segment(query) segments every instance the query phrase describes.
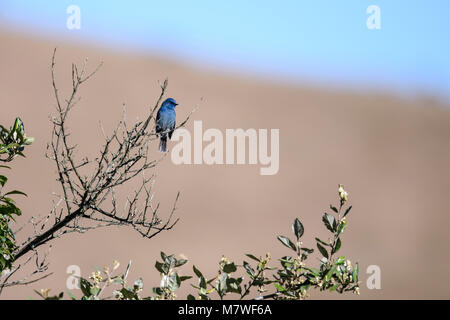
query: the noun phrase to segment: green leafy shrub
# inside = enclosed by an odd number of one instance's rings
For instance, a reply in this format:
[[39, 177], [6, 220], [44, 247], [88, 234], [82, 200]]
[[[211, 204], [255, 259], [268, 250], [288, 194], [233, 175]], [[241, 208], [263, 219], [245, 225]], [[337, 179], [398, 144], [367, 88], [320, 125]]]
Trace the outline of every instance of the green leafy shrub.
[[[9, 196], [16, 195], [27, 195], [20, 191], [14, 190], [5, 193], [5, 186], [8, 180], [6, 176], [0, 174], [0, 272], [6, 269], [10, 269], [14, 260], [14, 250], [17, 248], [14, 234], [10, 227], [10, 221], [14, 220], [14, 216], [21, 216], [21, 210], [16, 206], [15, 201]], [[26, 137], [23, 123], [20, 118], [16, 118], [15, 122], [9, 130], [0, 125], [0, 162], [10, 162], [17, 156], [25, 156], [22, 152], [25, 146], [33, 143], [34, 138], [30, 137]], [[4, 165], [0, 165], [0, 169], [10, 169], [10, 167]]]
[[13, 125], [9, 130], [4, 127], [0, 124], [0, 161], [4, 162], [8, 162], [13, 160], [17, 155], [24, 157], [23, 150], [26, 145], [31, 145], [34, 141], [34, 137], [26, 137], [23, 123], [20, 118], [16, 118], [16, 119]]
[[[296, 241], [281, 235], [277, 237], [281, 243], [296, 254], [280, 257], [278, 267], [270, 266], [271, 258], [270, 254], [258, 257], [252, 254], [246, 254], [249, 262], [244, 260], [240, 265], [224, 257], [220, 260], [217, 274], [209, 279], [194, 265], [192, 268], [197, 281], [191, 285], [197, 292], [187, 295], [187, 300], [193, 300], [197, 299], [208, 300], [218, 296], [221, 300], [227, 295], [231, 295], [235, 298], [242, 299], [249, 297], [254, 289], [257, 293], [255, 300], [272, 299], [304, 299], [309, 296], [309, 292], [312, 288], [340, 293], [351, 292], [359, 294], [359, 271], [358, 262], [354, 266], [344, 255], [336, 256], [342, 245], [342, 235], [347, 225], [346, 218], [353, 206], [345, 206], [349, 195], [340, 184], [338, 189], [339, 199], [339, 207], [331, 206], [332, 214], [324, 213], [322, 220], [330, 235], [328, 242], [315, 237], [317, 249], [320, 257], [319, 267], [315, 268], [307, 265], [306, 262], [316, 249], [304, 247], [301, 239], [304, 233], [304, 226], [297, 217], [292, 224], [292, 231]], [[108, 286], [114, 286], [113, 297], [122, 300], [156, 300], [177, 299], [176, 292], [184, 282], [194, 277], [180, 274], [179, 269], [187, 263], [186, 258], [178, 259], [173, 255], [167, 255], [161, 251], [161, 261], [156, 261], [155, 267], [161, 276], [161, 281], [159, 286], [152, 289], [150, 296], [142, 297], [143, 287], [143, 282], [141, 278], [137, 279], [132, 286], [127, 286], [127, 279], [131, 263], [127, 267], [125, 273], [114, 276], [107, 267], [92, 273], [90, 279], [80, 278], [80, 285], [84, 300], [103, 299], [102, 294]], [[62, 292], [57, 296], [49, 296], [49, 289], [37, 293], [44, 299], [59, 299], [63, 297]], [[115, 261], [113, 271], [118, 270], [119, 264]], [[71, 299], [77, 299], [71, 294]]]

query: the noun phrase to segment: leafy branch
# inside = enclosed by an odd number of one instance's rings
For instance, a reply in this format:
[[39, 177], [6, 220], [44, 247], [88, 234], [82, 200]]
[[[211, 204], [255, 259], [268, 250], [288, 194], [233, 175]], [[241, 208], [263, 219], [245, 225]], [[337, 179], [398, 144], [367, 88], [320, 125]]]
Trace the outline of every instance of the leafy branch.
[[[193, 264], [192, 268], [197, 280], [190, 285], [198, 292], [187, 296], [187, 300], [211, 300], [216, 293], [220, 300], [227, 295], [237, 295], [238, 299], [244, 299], [252, 294], [252, 290], [256, 289], [258, 295], [253, 298], [257, 300], [272, 299], [301, 300], [307, 298], [311, 289], [325, 290], [338, 293], [351, 292], [359, 294], [359, 270], [357, 262], [354, 268], [352, 264], [345, 256], [333, 257], [342, 247], [341, 237], [347, 224], [346, 218], [352, 207], [345, 207], [349, 195], [340, 184], [338, 189], [340, 205], [338, 209], [331, 204], [330, 209], [337, 215], [325, 213], [322, 218], [324, 225], [332, 234], [328, 243], [316, 237], [318, 251], [321, 257], [319, 268], [314, 268], [306, 265], [307, 258], [314, 253], [314, 249], [304, 247], [301, 239], [304, 234], [304, 227], [298, 218], [294, 219], [292, 230], [296, 240], [295, 242], [288, 237], [280, 235], [276, 238], [286, 247], [295, 252], [295, 256], [284, 256], [279, 259], [280, 267], [270, 267], [271, 256], [268, 254], [258, 257], [252, 254], [246, 254], [253, 264], [244, 261], [239, 265], [225, 257], [220, 258], [218, 273], [209, 279]], [[81, 283], [83, 295], [82, 299], [101, 299], [99, 283], [105, 281], [112, 284], [116, 283], [122, 286], [114, 294], [115, 299], [149, 299], [156, 300], [177, 299], [176, 292], [184, 282], [192, 278], [192, 276], [179, 274], [179, 268], [189, 262], [184, 258], [178, 259], [173, 255], [167, 255], [161, 251], [161, 261], [155, 262], [155, 267], [161, 276], [160, 286], [153, 288], [150, 296], [142, 297], [138, 294], [143, 290], [142, 279], [138, 278], [132, 287], [126, 287], [123, 281], [127, 277], [129, 266], [124, 274], [116, 279], [121, 279], [118, 283], [106, 273], [103, 277], [99, 274], [90, 281], [81, 277]], [[62, 298], [62, 294], [48, 298]], [[244, 281], [248, 276], [248, 281]]]
[[[0, 175], [0, 273], [7, 269], [11, 269], [13, 263], [16, 258], [14, 252], [17, 247], [14, 233], [10, 227], [10, 222], [15, 220], [14, 216], [19, 216], [22, 214], [20, 209], [16, 205], [15, 201], [10, 197], [13, 195], [27, 195], [23, 192], [18, 190], [4, 191], [8, 179], [5, 175]], [[16, 118], [13, 124], [8, 131], [4, 126], [0, 125], [0, 162], [10, 162], [18, 156], [26, 157], [23, 153], [24, 148], [34, 142], [34, 138], [26, 136], [23, 123], [20, 118]], [[5, 165], [0, 165], [0, 169], [10, 169], [10, 167]], [[4, 287], [0, 286], [0, 293]]]

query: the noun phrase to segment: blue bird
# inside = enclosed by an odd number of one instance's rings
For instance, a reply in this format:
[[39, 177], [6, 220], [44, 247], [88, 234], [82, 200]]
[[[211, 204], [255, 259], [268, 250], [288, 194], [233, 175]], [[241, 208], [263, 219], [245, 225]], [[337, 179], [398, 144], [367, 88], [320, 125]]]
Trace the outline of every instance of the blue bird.
[[168, 152], [167, 143], [167, 135], [171, 139], [175, 126], [176, 120], [176, 116], [175, 107], [179, 104], [172, 98], [167, 98], [162, 104], [157, 114], [156, 121], [156, 132], [160, 137], [159, 152], [164, 152], [164, 153]]

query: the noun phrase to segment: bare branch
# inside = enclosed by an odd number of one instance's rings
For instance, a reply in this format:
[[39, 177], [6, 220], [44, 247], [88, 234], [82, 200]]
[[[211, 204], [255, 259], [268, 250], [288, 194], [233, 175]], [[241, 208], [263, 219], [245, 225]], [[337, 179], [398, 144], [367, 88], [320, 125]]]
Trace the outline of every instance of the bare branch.
[[[176, 196], [173, 207], [166, 219], [162, 218], [159, 211], [159, 204], [153, 206], [153, 189], [156, 179], [155, 173], [147, 178], [145, 174], [148, 169], [154, 169], [165, 156], [150, 157], [149, 147], [157, 138], [155, 131], [155, 114], [165, 94], [168, 84], [167, 78], [161, 86], [161, 92], [154, 106], [150, 108], [150, 113], [143, 122], [137, 122], [131, 125], [127, 124], [125, 108], [121, 119], [108, 137], [100, 124], [104, 143], [95, 159], [91, 160], [86, 157], [78, 157], [78, 147], [70, 142], [67, 121], [70, 112], [80, 99], [78, 95], [79, 88], [99, 70], [102, 64], [98, 65], [93, 72], [87, 73], [87, 59], [80, 68], [72, 63], [72, 91], [67, 99], [61, 100], [55, 78], [56, 48], [53, 53], [51, 65], [51, 75], [53, 90], [56, 102], [56, 114], [51, 119], [52, 129], [51, 140], [47, 147], [46, 156], [56, 164], [57, 178], [61, 188], [61, 194], [48, 215], [37, 219], [33, 218], [28, 221], [33, 227], [33, 234], [20, 245], [15, 252], [16, 261], [31, 252], [38, 256], [37, 248], [56, 238], [72, 232], [84, 233], [89, 230], [110, 226], [130, 226], [145, 238], [151, 238], [174, 227], [179, 220], [173, 217], [180, 194]], [[118, 195], [124, 195], [123, 190], [130, 190], [129, 184], [135, 181], [138, 176], [142, 177], [140, 185], [126, 197], [125, 203], [120, 203]], [[10, 274], [4, 282], [1, 288], [17, 284], [31, 283], [24, 280], [8, 282], [9, 278], [23, 266], [19, 264]], [[184, 126], [195, 109], [189, 115], [177, 128]]]

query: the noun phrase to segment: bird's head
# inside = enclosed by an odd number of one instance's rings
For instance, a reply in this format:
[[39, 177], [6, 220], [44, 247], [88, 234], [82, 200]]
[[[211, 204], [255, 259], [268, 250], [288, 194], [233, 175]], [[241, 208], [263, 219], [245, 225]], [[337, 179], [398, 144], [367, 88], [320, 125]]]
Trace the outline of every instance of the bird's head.
[[176, 99], [170, 98], [166, 99], [162, 104], [162, 107], [168, 107], [173, 109], [179, 104], [174, 100]]

